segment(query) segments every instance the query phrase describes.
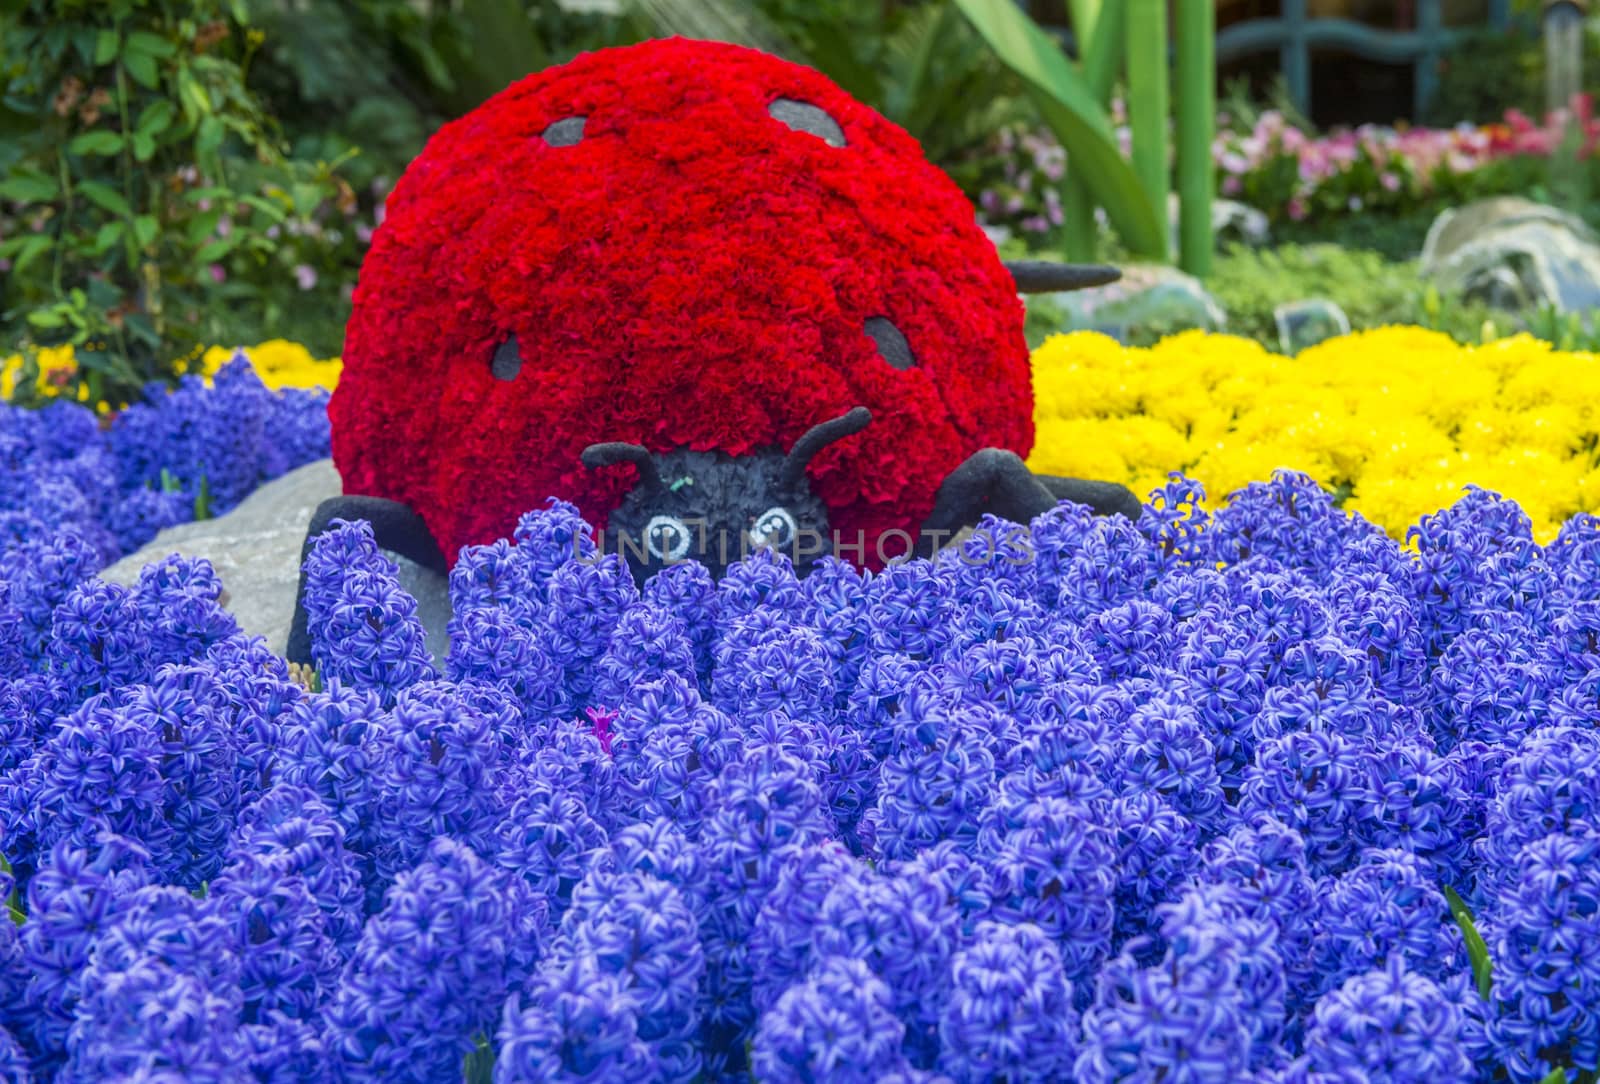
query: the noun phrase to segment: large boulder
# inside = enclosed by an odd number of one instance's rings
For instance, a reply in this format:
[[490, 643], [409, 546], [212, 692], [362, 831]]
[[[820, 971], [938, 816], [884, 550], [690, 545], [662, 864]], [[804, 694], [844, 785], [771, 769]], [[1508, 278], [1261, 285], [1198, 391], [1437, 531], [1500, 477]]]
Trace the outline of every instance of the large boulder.
[[[169, 528], [140, 550], [124, 558], [101, 573], [103, 579], [127, 585], [135, 584], [143, 566], [173, 553], [207, 558], [215, 568], [226, 592], [224, 603], [246, 633], [264, 637], [271, 649], [281, 654], [286, 648], [298, 585], [301, 548], [313, 513], [320, 502], [341, 492], [340, 478], [329, 459], [305, 465], [261, 487], [225, 516]], [[401, 585], [417, 599], [430, 650], [440, 663], [448, 650], [446, 629], [451, 613], [446, 579], [396, 554], [389, 555], [399, 565]]]
[[1582, 220], [1553, 207], [1518, 197], [1489, 198], [1442, 212], [1430, 227], [1420, 259], [1421, 273], [1443, 291], [1512, 311], [1532, 309], [1548, 305], [1565, 312], [1585, 312], [1600, 307], [1600, 241]]

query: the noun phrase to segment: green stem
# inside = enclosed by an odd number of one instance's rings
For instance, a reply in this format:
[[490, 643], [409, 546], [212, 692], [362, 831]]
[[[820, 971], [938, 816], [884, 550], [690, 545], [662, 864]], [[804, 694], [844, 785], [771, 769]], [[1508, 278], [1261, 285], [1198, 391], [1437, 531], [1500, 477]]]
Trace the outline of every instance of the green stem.
[[65, 146], [65, 134], [57, 142], [57, 153], [58, 171], [61, 189], [62, 209], [53, 261], [52, 278], [53, 293], [59, 301], [63, 296], [63, 265], [67, 239], [70, 231], [73, 195], [70, 173]]
[[1136, 174], [1159, 218], [1165, 223], [1167, 214], [1168, 172], [1168, 115], [1167, 22], [1166, 0], [1127, 0], [1126, 64], [1129, 93], [1128, 114], [1133, 137], [1132, 162]]
[[[1098, 10], [1085, 26], [1079, 27], [1081, 62], [1087, 83], [1096, 103], [1103, 109], [1107, 107], [1123, 53], [1122, 44], [1125, 36], [1126, 6], [1119, 2]], [[1068, 171], [1062, 185], [1063, 223], [1066, 255], [1070, 260], [1089, 261], [1098, 257], [1098, 229], [1094, 215], [1095, 203], [1086, 185], [1069, 160]]]
[[1177, 185], [1179, 196], [1180, 267], [1188, 273], [1203, 277], [1210, 272], [1214, 244], [1211, 213], [1216, 175], [1211, 155], [1215, 124], [1215, 14], [1212, 0], [1176, 0], [1177, 97], [1176, 110], [1177, 144]]
[[139, 262], [138, 235], [133, 197], [131, 138], [132, 134], [127, 105], [126, 75], [123, 65], [116, 64], [117, 101], [122, 139], [122, 144], [119, 162], [123, 194], [128, 210], [125, 222], [124, 239], [130, 272], [137, 272]]
[[1066, 258], [1073, 261], [1088, 262], [1097, 258], [1098, 227], [1095, 220], [1093, 199], [1081, 177], [1072, 171], [1070, 166], [1062, 182], [1063, 239]]

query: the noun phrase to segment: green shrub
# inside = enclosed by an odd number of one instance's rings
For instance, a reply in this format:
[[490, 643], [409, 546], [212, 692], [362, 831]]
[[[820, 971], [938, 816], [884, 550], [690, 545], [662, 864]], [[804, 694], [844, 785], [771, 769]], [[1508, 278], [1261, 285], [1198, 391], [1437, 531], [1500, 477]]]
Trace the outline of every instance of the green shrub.
[[15, 0], [0, 17], [0, 80], [4, 90], [0, 137], [0, 257], [7, 265], [0, 316], [10, 348], [73, 343], [84, 380], [94, 400], [126, 401], [148, 380], [171, 376], [173, 360], [207, 343], [251, 341], [276, 335], [291, 309], [337, 313], [361, 247], [356, 237], [362, 201], [338, 172], [344, 160], [303, 159], [289, 154], [281, 131], [246, 80], [263, 39], [240, 0]]
[[[1255, 338], [1276, 349], [1277, 339], [1274, 309], [1283, 303], [1314, 298], [1329, 299], [1344, 309], [1354, 330], [1394, 324], [1418, 324], [1442, 330], [1461, 341], [1479, 341], [1485, 322], [1496, 315], [1486, 307], [1441, 299], [1420, 280], [1414, 261], [1390, 262], [1377, 252], [1346, 249], [1334, 244], [1283, 245], [1273, 249], [1232, 248], [1218, 259], [1206, 285], [1227, 312], [1229, 332]], [[1503, 327], [1508, 322], [1502, 314], [1498, 320]]]

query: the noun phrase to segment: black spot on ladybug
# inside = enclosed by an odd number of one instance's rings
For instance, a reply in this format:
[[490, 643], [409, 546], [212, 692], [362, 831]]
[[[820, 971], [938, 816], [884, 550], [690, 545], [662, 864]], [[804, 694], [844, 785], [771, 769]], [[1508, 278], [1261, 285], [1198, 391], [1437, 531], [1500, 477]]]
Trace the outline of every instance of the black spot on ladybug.
[[779, 98], [772, 102], [767, 111], [772, 117], [794, 130], [814, 135], [833, 147], [846, 147], [846, 140], [842, 129], [836, 121], [822, 109], [809, 103], [787, 98]]
[[906, 337], [894, 324], [885, 317], [876, 316], [866, 319], [863, 330], [875, 343], [882, 359], [895, 369], [904, 371], [914, 367], [916, 362]]
[[553, 123], [544, 130], [542, 137], [549, 146], [556, 147], [572, 146], [580, 142], [583, 137], [586, 120], [584, 116], [565, 118]]
[[492, 375], [500, 381], [513, 381], [520, 371], [522, 364], [518, 342], [514, 333], [498, 346], [493, 353], [490, 367]]

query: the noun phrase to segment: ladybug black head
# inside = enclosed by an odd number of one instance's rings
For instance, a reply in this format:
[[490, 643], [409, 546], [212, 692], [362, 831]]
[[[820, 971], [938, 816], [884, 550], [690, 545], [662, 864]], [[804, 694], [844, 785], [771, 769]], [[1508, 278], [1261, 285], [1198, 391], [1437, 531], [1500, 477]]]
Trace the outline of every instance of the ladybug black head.
[[683, 449], [658, 454], [632, 443], [591, 444], [582, 454], [582, 463], [592, 469], [632, 462], [638, 470], [638, 482], [608, 518], [605, 541], [606, 551], [622, 554], [640, 583], [666, 565], [697, 559], [716, 576], [754, 550], [769, 547], [788, 553], [801, 575], [822, 552], [830, 528], [826, 506], [812, 490], [805, 468], [825, 446], [865, 429], [872, 417], [865, 407], [857, 407], [841, 416], [817, 425], [801, 436], [787, 454], [774, 448], [740, 456]]

